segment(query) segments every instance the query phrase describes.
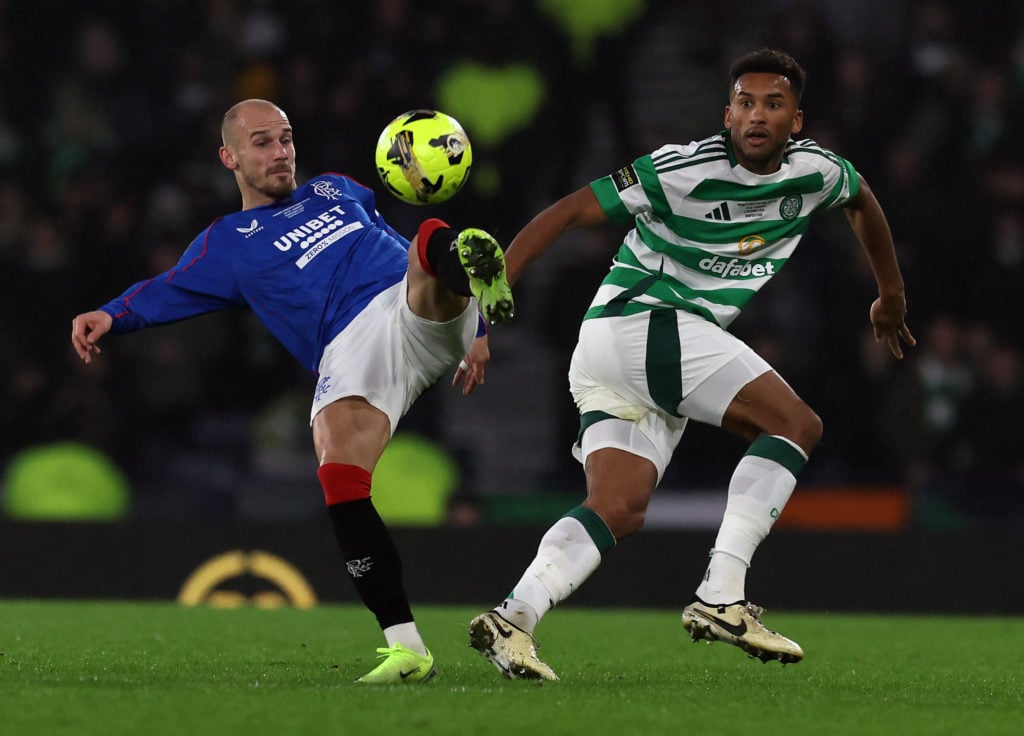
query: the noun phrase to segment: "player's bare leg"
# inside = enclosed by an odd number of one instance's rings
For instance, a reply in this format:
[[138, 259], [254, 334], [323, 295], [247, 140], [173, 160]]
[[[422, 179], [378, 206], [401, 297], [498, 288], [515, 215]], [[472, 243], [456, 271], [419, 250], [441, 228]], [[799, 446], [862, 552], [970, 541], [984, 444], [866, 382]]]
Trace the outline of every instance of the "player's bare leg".
[[320, 463], [318, 473], [337, 541], [349, 575], [364, 604], [376, 616], [388, 646], [377, 650], [384, 661], [357, 681], [368, 684], [425, 682], [436, 674], [433, 658], [417, 630], [401, 577], [401, 562], [389, 531], [374, 507], [371, 497], [371, 475], [390, 438], [390, 422], [386, 414], [359, 397], [347, 397], [331, 403], [318, 412], [313, 422], [314, 443]]

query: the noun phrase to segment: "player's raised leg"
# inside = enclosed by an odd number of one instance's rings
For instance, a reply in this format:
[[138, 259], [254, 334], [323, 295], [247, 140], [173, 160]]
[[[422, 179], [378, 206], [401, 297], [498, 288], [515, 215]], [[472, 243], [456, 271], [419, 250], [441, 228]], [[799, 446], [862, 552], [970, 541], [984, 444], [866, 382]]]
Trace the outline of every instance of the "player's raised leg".
[[481, 229], [469, 228], [460, 232], [456, 242], [458, 257], [467, 276], [470, 289], [476, 299], [481, 312], [490, 324], [499, 324], [510, 320], [514, 314], [514, 306], [511, 289], [507, 281], [504, 255], [499, 243], [490, 235]]
[[[502, 323], [511, 319], [514, 313], [514, 304], [511, 289], [507, 280], [504, 255], [501, 247], [493, 237], [481, 229], [473, 228], [456, 231], [439, 219], [428, 219], [420, 225], [415, 241], [417, 262], [420, 270], [441, 284], [453, 295], [475, 298], [480, 312], [490, 324]], [[420, 314], [430, 319], [432, 315]]]

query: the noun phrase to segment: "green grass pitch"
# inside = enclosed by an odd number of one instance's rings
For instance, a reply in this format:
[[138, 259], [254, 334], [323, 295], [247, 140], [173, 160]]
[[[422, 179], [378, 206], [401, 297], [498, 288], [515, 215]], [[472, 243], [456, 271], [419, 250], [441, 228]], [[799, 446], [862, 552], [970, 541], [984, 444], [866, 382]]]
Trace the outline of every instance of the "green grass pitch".
[[508, 681], [466, 644], [466, 625], [476, 609], [422, 605], [417, 611], [420, 627], [437, 660], [441, 676], [421, 686], [366, 687], [351, 682], [375, 665], [374, 649], [383, 643], [372, 617], [358, 606], [321, 606], [307, 610], [185, 608], [169, 603], [0, 601], [0, 734], [13, 736], [215, 734], [219, 736], [306, 734], [445, 736], [461, 734], [541, 735], [664, 734], [736, 735], [1024, 734], [1024, 618], [887, 617], [770, 612], [764, 622], [798, 640], [807, 652], [805, 662], [785, 667], [751, 660], [733, 646], [689, 642], [674, 611], [559, 608], [541, 626], [542, 655], [563, 677], [558, 683]]

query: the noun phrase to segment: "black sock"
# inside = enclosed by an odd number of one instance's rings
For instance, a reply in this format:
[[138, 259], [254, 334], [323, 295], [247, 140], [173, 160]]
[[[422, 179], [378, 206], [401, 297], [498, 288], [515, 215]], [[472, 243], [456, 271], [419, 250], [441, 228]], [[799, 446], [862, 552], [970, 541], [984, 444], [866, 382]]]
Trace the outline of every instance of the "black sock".
[[360, 597], [366, 606], [376, 617], [382, 629], [414, 621], [402, 581], [402, 564], [390, 533], [369, 498], [329, 505], [328, 510], [333, 523], [336, 539], [351, 578]]
[[452, 292], [464, 296], [471, 296], [468, 277], [459, 259], [455, 243], [460, 232], [450, 228], [442, 227], [434, 230], [430, 236], [425, 251], [426, 260], [440, 281]]

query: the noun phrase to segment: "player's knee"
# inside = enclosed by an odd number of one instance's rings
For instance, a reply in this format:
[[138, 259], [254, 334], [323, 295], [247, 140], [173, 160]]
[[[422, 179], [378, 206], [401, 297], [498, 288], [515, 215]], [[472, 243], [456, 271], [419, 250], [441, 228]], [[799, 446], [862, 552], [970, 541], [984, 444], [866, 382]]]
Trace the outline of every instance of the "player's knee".
[[626, 538], [640, 531], [644, 525], [646, 518], [646, 507], [642, 508], [631, 508], [626, 510], [622, 517], [622, 521], [619, 526], [618, 530], [613, 533], [617, 541], [621, 541]]
[[813, 437], [815, 445], [820, 441], [823, 435], [823, 422], [819, 416], [812, 412], [814, 424], [814, 430]]
[[760, 433], [785, 437], [799, 446], [808, 454], [816, 447], [822, 437], [823, 429], [822, 419], [804, 402], [799, 402], [794, 406], [788, 407], [785, 411], [777, 413], [772, 419], [759, 427]]
[[617, 541], [620, 541], [638, 532], [643, 527], [646, 517], [647, 503], [632, 499], [625, 496], [617, 496], [613, 498], [604, 500], [600, 505], [596, 504], [590, 507], [603, 519]]
[[808, 454], [819, 443], [823, 434], [823, 423], [821, 419], [811, 408], [804, 405], [804, 411], [800, 419], [797, 436], [793, 438]]

